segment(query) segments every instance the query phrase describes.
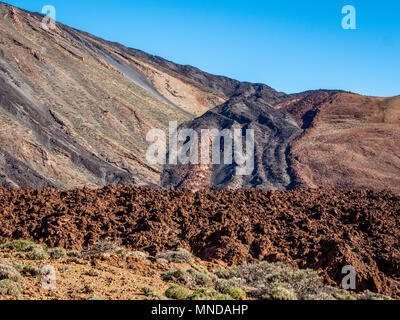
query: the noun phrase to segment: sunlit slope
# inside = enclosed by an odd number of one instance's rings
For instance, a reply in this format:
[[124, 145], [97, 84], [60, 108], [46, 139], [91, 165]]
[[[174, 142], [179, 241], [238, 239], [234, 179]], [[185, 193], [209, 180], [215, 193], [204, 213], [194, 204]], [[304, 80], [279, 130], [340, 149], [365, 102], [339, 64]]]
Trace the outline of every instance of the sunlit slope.
[[148, 166], [144, 157], [147, 146], [145, 136], [150, 128], [166, 128], [170, 119], [180, 122], [190, 119], [191, 115], [157, 94], [146, 89], [108, 62], [100, 55], [79, 43], [60, 25], [54, 30], [45, 31], [41, 27], [41, 17], [0, 3], [0, 143], [0, 181], [3, 185], [16, 187], [33, 186], [55, 186], [63, 188], [86, 186], [98, 186], [113, 183], [125, 183], [144, 184], [158, 182], [160, 168]]

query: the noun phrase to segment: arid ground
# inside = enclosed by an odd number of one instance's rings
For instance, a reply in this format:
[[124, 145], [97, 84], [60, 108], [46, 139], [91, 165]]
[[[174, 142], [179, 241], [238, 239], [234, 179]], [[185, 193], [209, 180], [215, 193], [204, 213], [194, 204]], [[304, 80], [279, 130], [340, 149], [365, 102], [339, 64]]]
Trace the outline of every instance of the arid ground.
[[192, 192], [187, 190], [160, 190], [127, 186], [112, 186], [97, 190], [83, 189], [68, 191], [61, 191], [53, 189], [35, 190], [20, 190], [0, 189], [0, 242], [15, 239], [31, 239], [51, 247], [60, 247], [71, 250], [90, 250], [100, 239], [113, 239], [129, 250], [139, 250], [153, 257], [167, 250], [185, 248], [202, 261], [231, 266], [262, 261], [284, 263], [296, 269], [312, 268], [321, 275], [327, 285], [341, 287], [342, 268], [347, 265], [353, 266], [357, 273], [357, 291], [367, 290], [395, 297], [400, 297], [399, 280], [400, 198], [391, 192], [327, 190], [269, 191], [254, 190], [240, 191], [229, 190]]

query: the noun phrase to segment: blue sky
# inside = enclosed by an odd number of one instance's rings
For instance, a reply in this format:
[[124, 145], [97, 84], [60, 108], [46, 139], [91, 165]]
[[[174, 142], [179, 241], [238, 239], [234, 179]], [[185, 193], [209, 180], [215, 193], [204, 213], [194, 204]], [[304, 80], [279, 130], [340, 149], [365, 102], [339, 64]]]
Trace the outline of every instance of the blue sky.
[[[106, 39], [119, 42], [129, 47], [137, 48], [182, 64], [190, 64], [210, 73], [228, 76], [242, 81], [259, 82], [265, 83], [278, 90], [290, 93], [319, 88], [346, 90], [368, 95], [381, 96], [400, 95], [400, 0], [347, 0], [343, 1], [331, 0], [324, 1], [298, 0], [263, 1], [209, 0], [194, 1], [186, 0], [155, 1], [117, 0], [112, 1], [96, 0], [75, 1], [55, 0], [38, 1], [34, 0], [4, 0], [8, 3], [32, 11], [40, 12], [42, 7], [49, 4], [55, 7], [58, 21]], [[341, 26], [342, 15], [341, 10], [344, 5], [352, 5], [356, 8], [357, 30], [344, 30]]]

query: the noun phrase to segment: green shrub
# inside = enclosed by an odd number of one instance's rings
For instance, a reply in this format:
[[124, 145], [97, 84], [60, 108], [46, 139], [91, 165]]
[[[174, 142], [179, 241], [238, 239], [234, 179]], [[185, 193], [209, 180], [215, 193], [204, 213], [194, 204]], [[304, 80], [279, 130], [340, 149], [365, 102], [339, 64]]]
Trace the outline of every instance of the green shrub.
[[246, 299], [246, 295], [245, 291], [238, 287], [229, 287], [224, 290], [224, 294], [226, 294], [232, 297], [233, 299], [238, 300], [242, 300]]
[[0, 281], [0, 295], [18, 296], [22, 294], [22, 291], [20, 287], [16, 282], [9, 279], [4, 279]]
[[277, 286], [275, 287], [270, 289], [267, 294], [263, 295], [262, 298], [266, 300], [297, 300], [297, 297], [295, 292], [291, 289], [286, 288], [282, 286]]
[[189, 293], [188, 293], [187, 289], [184, 288], [178, 285], [173, 285], [167, 289], [165, 293], [165, 296], [171, 299], [180, 300], [184, 300], [188, 297]]
[[24, 275], [32, 276], [35, 277], [41, 275], [41, 270], [38, 268], [34, 266], [23, 266], [21, 272]]
[[228, 288], [231, 287], [238, 287], [243, 289], [245, 286], [245, 282], [243, 279], [237, 278], [232, 278], [227, 280], [225, 279], [218, 279], [215, 284], [215, 289], [222, 293]]
[[35, 243], [29, 240], [25, 240], [19, 239], [21, 240], [15, 240], [9, 241], [5, 243], [0, 245], [0, 248], [3, 249], [9, 249], [19, 251], [25, 251], [28, 247], [36, 245]]
[[49, 258], [49, 254], [44, 250], [42, 246], [36, 245], [32, 246], [31, 246], [25, 249], [25, 251], [29, 251], [25, 254], [26, 259], [33, 260], [44, 260]]
[[92, 296], [93, 297], [89, 297], [88, 300], [91, 301], [102, 301], [106, 300], [105, 298]]
[[98, 270], [97, 272], [94, 268], [90, 268], [92, 269], [88, 269], [90, 270], [85, 273], [85, 274], [92, 277], [96, 277], [99, 276]]
[[204, 273], [209, 274], [208, 270], [206, 270], [208, 269], [200, 265], [193, 263], [191, 265], [192, 269], [201, 273]]
[[194, 292], [186, 298], [188, 299], [186, 300], [232, 300], [232, 297], [228, 295], [219, 293], [216, 290], [203, 288]]
[[[326, 294], [322, 279], [315, 271], [307, 269], [301, 270], [295, 270], [288, 266], [280, 262], [276, 263], [261, 262], [254, 264], [244, 264], [234, 267], [229, 270], [229, 281], [234, 278], [243, 280], [243, 283], [237, 287], [246, 288], [252, 287], [251, 295], [255, 297], [259, 298], [268, 293], [268, 291], [280, 285], [282, 285], [294, 291], [298, 299], [317, 299], [320, 297], [330, 296]], [[228, 272], [222, 273], [228, 277]], [[225, 284], [220, 282], [216, 285], [223, 285]]]
[[207, 286], [212, 284], [213, 282], [211, 278], [208, 274], [199, 272], [194, 272], [192, 276], [193, 279], [196, 284], [196, 285], [203, 286]]
[[230, 278], [235, 277], [244, 279], [248, 285], [255, 287], [264, 287], [272, 283], [286, 283], [307, 282], [308, 284], [313, 283], [322, 283], [322, 278], [315, 271], [307, 269], [301, 270], [295, 270], [282, 263], [275, 263], [261, 262], [254, 264], [245, 264], [234, 267], [230, 270]]
[[22, 277], [20, 273], [18, 271], [13, 265], [9, 263], [4, 261], [0, 261], [0, 280], [6, 279], [14, 281], [19, 281]]
[[168, 251], [164, 253], [159, 254], [156, 258], [160, 259], [164, 259], [171, 263], [171, 262], [178, 263], [185, 263], [192, 264], [192, 256], [187, 250], [179, 248], [180, 249], [178, 249], [174, 251]]
[[144, 252], [138, 251], [132, 251], [134, 252], [130, 252], [126, 255], [129, 257], [134, 257], [141, 260], [145, 261], [149, 261], [148, 258], [148, 254]]
[[374, 293], [367, 290], [368, 291], [366, 291], [362, 293], [357, 296], [358, 300], [393, 300], [391, 297], [380, 294]]
[[356, 300], [356, 297], [351, 294], [348, 290], [343, 289], [339, 289], [333, 288], [334, 292], [333, 293], [334, 298], [335, 298], [338, 300]]
[[214, 296], [218, 295], [219, 293], [216, 291], [208, 289], [203, 289], [205, 288], [197, 290], [191, 294], [187, 297], [187, 300], [213, 300]]
[[224, 268], [221, 268], [217, 270], [216, 269], [215, 274], [216, 276], [221, 279], [227, 279], [231, 278], [231, 274], [229, 270]]
[[[218, 279], [212, 279], [215, 283], [215, 289], [221, 293], [228, 294], [232, 287], [240, 288], [248, 297], [272, 300], [336, 300], [373, 299], [390, 299], [390, 297], [371, 293], [353, 294], [348, 291], [326, 286], [317, 272], [309, 269], [296, 270], [282, 263], [269, 263], [265, 261], [253, 264], [244, 264], [233, 267], [229, 269], [222, 268], [215, 271], [215, 275]], [[232, 297], [242, 299], [242, 297], [231, 294]]]
[[55, 247], [57, 248], [52, 248], [47, 250], [48, 253], [51, 258], [56, 259], [60, 259], [66, 257], [67, 253], [65, 249], [63, 248]]
[[169, 271], [162, 274], [161, 273], [161, 277], [163, 281], [170, 281], [177, 282], [181, 283], [186, 284], [190, 282], [192, 278], [191, 278], [190, 274], [182, 269], [176, 269], [178, 270]]

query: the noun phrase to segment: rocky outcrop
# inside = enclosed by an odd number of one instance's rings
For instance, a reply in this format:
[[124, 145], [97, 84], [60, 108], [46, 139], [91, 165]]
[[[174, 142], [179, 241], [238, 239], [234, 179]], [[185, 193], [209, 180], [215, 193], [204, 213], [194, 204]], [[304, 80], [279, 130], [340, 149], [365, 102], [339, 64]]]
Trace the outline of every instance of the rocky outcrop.
[[[272, 105], [288, 97], [279, 93], [264, 85], [242, 84], [237, 88], [236, 94], [224, 104], [189, 122], [182, 124], [177, 131], [187, 128], [194, 129], [201, 137], [201, 130], [229, 130], [233, 136], [233, 131], [239, 129], [243, 138], [242, 142], [245, 146], [246, 130], [252, 130], [254, 134], [254, 159], [250, 160], [254, 163], [254, 168], [245, 174], [237, 174], [237, 169], [242, 165], [234, 160], [230, 164], [224, 161], [225, 154], [231, 152], [221, 146], [220, 164], [211, 164], [211, 156], [209, 165], [202, 164], [168, 165], [164, 167], [161, 182], [164, 187], [181, 187], [190, 188], [195, 190], [203, 188], [231, 188], [235, 189], [252, 187], [271, 190], [286, 189], [291, 183], [286, 160], [286, 154], [289, 143], [303, 132], [291, 115], [276, 109]], [[205, 152], [210, 152], [211, 148], [205, 148]], [[234, 155], [234, 144], [231, 148]], [[201, 142], [198, 149], [202, 149]], [[180, 147], [185, 143], [181, 142]]]

